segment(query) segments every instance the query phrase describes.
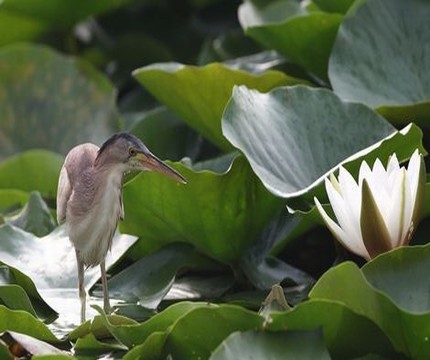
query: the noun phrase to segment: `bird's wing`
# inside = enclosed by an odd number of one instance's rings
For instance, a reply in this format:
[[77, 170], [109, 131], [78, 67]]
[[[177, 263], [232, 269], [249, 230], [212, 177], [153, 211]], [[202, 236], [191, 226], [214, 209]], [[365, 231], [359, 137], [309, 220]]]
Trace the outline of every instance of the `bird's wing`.
[[64, 164], [60, 173], [58, 184], [57, 195], [56, 203], [57, 201], [57, 220], [60, 225], [66, 220], [66, 215], [67, 203], [72, 193], [72, 189], [66, 167]]

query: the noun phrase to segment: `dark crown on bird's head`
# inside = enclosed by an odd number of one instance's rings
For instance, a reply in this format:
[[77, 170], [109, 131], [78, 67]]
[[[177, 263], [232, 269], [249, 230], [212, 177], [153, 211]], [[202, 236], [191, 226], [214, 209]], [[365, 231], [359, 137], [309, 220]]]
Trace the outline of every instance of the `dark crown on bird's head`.
[[117, 133], [113, 135], [103, 143], [98, 152], [98, 156], [105, 151], [106, 148], [113, 144], [117, 141], [122, 139], [125, 140], [132, 145], [138, 149], [146, 149], [145, 145], [139, 139], [132, 135], [124, 132], [120, 132], [122, 133]]

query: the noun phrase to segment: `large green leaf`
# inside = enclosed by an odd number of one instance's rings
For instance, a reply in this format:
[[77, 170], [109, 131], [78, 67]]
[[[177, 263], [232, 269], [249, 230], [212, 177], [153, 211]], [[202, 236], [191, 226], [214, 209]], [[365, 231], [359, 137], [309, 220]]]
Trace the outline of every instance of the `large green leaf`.
[[[419, 272], [428, 267], [428, 259], [420, 256], [421, 251], [410, 252], [404, 248], [400, 248], [385, 255], [383, 259], [375, 259], [376, 264], [371, 265], [368, 271], [373, 279], [375, 285], [380, 285], [381, 275], [377, 274], [377, 270], [372, 268], [381, 268], [382, 277], [389, 283], [381, 286], [381, 290], [375, 287], [366, 279], [365, 274], [354, 264], [348, 261], [330, 270], [323, 275], [312, 290], [310, 297], [314, 299], [323, 299], [340, 302], [357, 314], [365, 317], [376, 324], [389, 338], [396, 350], [411, 358], [419, 359], [430, 357], [430, 345], [427, 339], [430, 333], [430, 320], [429, 301], [430, 297], [428, 291], [419, 291], [428, 285], [428, 279]], [[406, 252], [405, 260], [398, 263], [394, 271], [389, 271], [390, 258], [402, 257], [402, 252]], [[407, 293], [412, 301], [406, 306]], [[391, 298], [391, 294], [396, 294], [396, 301]], [[398, 276], [400, 268], [403, 273], [402, 277]]]
[[[5, 306], [12, 310], [22, 310], [27, 312], [36, 317], [38, 317], [31, 302], [28, 295], [23, 288], [15, 284], [11, 285], [0, 284], [0, 303]], [[5, 270], [5, 266], [0, 265], [0, 273]], [[1, 279], [4, 275], [0, 275]]]
[[[14, 274], [13, 279], [28, 279], [32, 284], [24, 285], [28, 280], [17, 281], [11, 281], [29, 290], [30, 298], [38, 295], [35, 286], [36, 284], [38, 290], [43, 290], [43, 295], [58, 311], [63, 310], [69, 312], [64, 315], [68, 321], [79, 321], [79, 299], [76, 291], [71, 293], [70, 289], [75, 289], [77, 281], [76, 261], [74, 249], [62, 228], [58, 228], [46, 236], [41, 238], [6, 223], [0, 227], [0, 259], [17, 270], [20, 276]], [[134, 237], [117, 234], [114, 238], [112, 246], [112, 251], [107, 254], [106, 261], [107, 267], [116, 261], [135, 240]], [[95, 267], [86, 270], [85, 277], [85, 285], [92, 284], [100, 277], [99, 268]], [[74, 298], [77, 307], [69, 306]], [[30, 280], [21, 273], [31, 276]], [[42, 303], [39, 298], [35, 302]]]
[[400, 133], [380, 116], [364, 105], [360, 104], [345, 102], [328, 90], [300, 86], [279, 88], [265, 94], [241, 86], [234, 89], [233, 95], [225, 110], [223, 118], [223, 132], [230, 142], [244, 153], [255, 172], [270, 191], [282, 197], [289, 198], [304, 194], [322, 182], [323, 178], [342, 163], [356, 159], [347, 169], [356, 171], [364, 155], [368, 159], [380, 156], [384, 162], [389, 153], [396, 152], [401, 160], [408, 158], [417, 147], [423, 151], [420, 141], [421, 133], [415, 126], [409, 127]]
[[16, 189], [29, 192], [32, 191], [38, 191], [44, 196], [53, 199], [56, 195], [58, 178], [61, 166], [64, 160], [63, 157], [55, 153], [43, 150], [29, 150], [6, 159], [0, 162], [0, 188], [7, 189]]
[[52, 0], [37, 1], [27, 0], [4, 0], [0, 5], [0, 46], [13, 42], [28, 40], [32, 40], [51, 28], [66, 28], [90, 16], [105, 12], [127, 2], [127, 0], [109, 0], [101, 2], [93, 2], [69, 0], [64, 1]]
[[203, 261], [202, 257], [194, 251], [193, 247], [187, 244], [171, 244], [157, 252], [142, 258], [113, 277], [109, 281], [109, 289], [112, 297], [130, 302], [136, 302], [140, 305], [149, 308], [156, 308], [167, 293], [172, 285], [177, 273], [181, 268], [196, 266]]
[[347, 306], [338, 301], [333, 301], [318, 299], [312, 299], [298, 305], [291, 310], [285, 312], [272, 314], [272, 318], [267, 327], [269, 331], [313, 330], [322, 328], [326, 345], [334, 359], [356, 358], [370, 353], [374, 353], [386, 356], [389, 358], [398, 358], [395, 353], [389, 341], [382, 331], [371, 321], [353, 311]]
[[420, 122], [428, 125], [428, 121], [430, 105], [430, 49], [422, 44], [430, 43], [430, 2], [421, 0], [373, 0], [366, 2], [352, 13], [343, 21], [338, 33], [330, 60], [329, 71], [330, 80], [335, 92], [344, 99], [364, 103], [373, 108], [381, 108], [381, 112], [388, 118], [402, 124], [412, 121]]
[[354, 2], [356, 0], [312, 0], [312, 2], [316, 4], [320, 9], [329, 12], [346, 13], [351, 6]]
[[81, 337], [77, 340], [73, 350], [75, 355], [82, 357], [90, 357], [99, 358], [103, 355], [111, 354], [116, 351], [123, 351], [127, 349], [124, 346], [120, 344], [110, 342], [108, 343], [99, 341], [94, 335], [95, 334], [91, 333]]
[[22, 210], [17, 214], [6, 219], [7, 222], [24, 230], [32, 233], [39, 237], [47, 235], [56, 227], [56, 223], [47, 205], [43, 200], [38, 192], [30, 193], [28, 201]]
[[31, 314], [38, 317], [47, 322], [52, 322], [58, 315], [42, 298], [38, 292], [35, 285], [31, 279], [19, 270], [0, 261], [0, 299], [2, 304], [9, 305], [10, 308], [28, 311]]
[[[260, 8], [254, 5], [250, 2], [245, 2], [239, 9], [239, 19], [243, 28], [247, 34], [268, 48], [276, 50], [298, 65], [313, 73], [323, 80], [327, 80], [327, 73], [329, 57], [339, 25], [342, 19], [342, 15], [320, 12], [311, 12], [303, 15], [303, 11], [295, 11], [280, 12], [274, 16], [273, 5], [269, 5], [264, 8]], [[279, 19], [279, 14], [284, 15], [284, 19]]]
[[425, 274], [430, 263], [430, 245], [423, 246], [405, 247], [382, 255], [367, 263], [363, 266], [362, 271], [367, 280], [376, 288], [389, 296], [391, 300], [395, 302], [397, 306], [410, 312], [419, 313], [430, 313], [430, 295], [427, 289], [430, 288], [430, 278]]
[[[29, 196], [27, 192], [19, 190], [13, 189], [0, 189], [0, 214], [2, 213], [7, 214], [8, 212], [12, 212], [23, 207], [27, 203]], [[0, 165], [1, 168], [1, 162]]]
[[108, 329], [117, 340], [129, 347], [141, 345], [131, 352], [135, 356], [145, 354], [146, 358], [165, 358], [170, 354], [176, 359], [195, 359], [208, 358], [211, 352], [231, 333], [235, 331], [243, 331], [261, 328], [263, 318], [257, 314], [237, 306], [227, 305], [217, 305], [205, 303], [196, 303], [184, 302], [173, 305], [140, 325], [113, 325], [110, 319], [102, 315]]
[[53, 343], [58, 343], [59, 339], [51, 332], [47, 326], [30, 314], [24, 311], [16, 310], [11, 310], [0, 304], [0, 332], [7, 331], [13, 331], [32, 336], [36, 338], [41, 340], [46, 341]]
[[171, 242], [187, 242], [208, 255], [223, 262], [232, 263], [237, 261], [248, 246], [252, 244], [271, 218], [282, 206], [281, 201], [268, 193], [264, 188], [243, 157], [237, 157], [226, 173], [215, 173], [207, 170], [195, 171], [179, 163], [171, 164], [188, 179], [188, 185], [180, 185], [169, 179], [154, 173], [140, 174], [124, 186], [125, 219], [119, 228], [124, 232], [140, 237], [140, 242], [157, 242], [158, 247]]
[[201, 138], [196, 132], [191, 129], [174, 114], [165, 107], [158, 107], [141, 115], [128, 129], [128, 131], [142, 140], [149, 149], [161, 159], [168, 159], [173, 161], [177, 161], [184, 157], [195, 158], [198, 153], [201, 142]]
[[101, 143], [117, 129], [117, 116], [115, 102], [116, 93], [109, 80], [87, 63], [73, 58], [64, 56], [46, 47], [25, 45], [17, 45], [3, 48], [0, 52], [0, 136], [3, 139], [0, 144], [0, 157], [30, 148], [45, 148], [65, 153], [78, 143], [86, 141]]
[[236, 331], [243, 331], [257, 329], [261, 327], [263, 321], [262, 317], [254, 312], [249, 311], [237, 306], [227, 305], [214, 305], [208, 304], [208, 305], [193, 309], [183, 316], [178, 319], [169, 330], [165, 342], [162, 354], [162, 359], [171, 354], [174, 358], [181, 359], [198, 359], [209, 358], [211, 353], [227, 336]]
[[162, 63], [148, 66], [135, 70], [133, 74], [142, 85], [161, 102], [177, 113], [188, 125], [195, 129], [216, 145], [225, 150], [232, 150], [231, 146], [222, 135], [221, 128], [221, 119], [224, 108], [230, 96], [234, 85], [243, 84], [251, 88], [255, 88], [264, 92], [281, 85], [290, 85], [304, 82], [277, 71], [272, 71], [256, 74], [234, 69], [218, 63], [214, 63], [203, 67], [189, 66], [176, 63]]
[[268, 332], [246, 331], [248, 332], [236, 332], [227, 337], [221, 344], [212, 354], [209, 359], [212, 360], [237, 360], [240, 353], [240, 359], [248, 360], [259, 359], [275, 360], [282, 359], [331, 359], [327, 350], [320, 332], [310, 332], [300, 331], [280, 332], [276, 333]]
[[102, 315], [105, 324], [112, 335], [120, 342], [130, 348], [138, 344], [144, 343], [153, 333], [165, 332], [181, 317], [186, 315], [186, 314], [194, 309], [207, 305], [203, 303], [193, 302], [181, 302], [171, 306], [160, 313], [154, 316], [145, 322], [133, 325], [127, 324], [115, 324], [112, 322], [112, 318], [107, 318]]
[[294, 286], [306, 286], [313, 282], [312, 278], [304, 272], [290, 265], [275, 257], [268, 257], [260, 262], [253, 262], [253, 257], [244, 257], [241, 262], [241, 266], [246, 276], [255, 287], [259, 289], [270, 289], [275, 284], [280, 283], [285, 280], [289, 281]]

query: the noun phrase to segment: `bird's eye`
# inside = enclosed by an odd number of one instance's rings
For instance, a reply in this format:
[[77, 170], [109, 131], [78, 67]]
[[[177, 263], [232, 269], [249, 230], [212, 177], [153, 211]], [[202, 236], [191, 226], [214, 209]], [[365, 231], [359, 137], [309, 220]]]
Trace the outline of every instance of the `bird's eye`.
[[133, 157], [134, 156], [138, 153], [137, 152], [134, 148], [129, 148], [129, 156]]

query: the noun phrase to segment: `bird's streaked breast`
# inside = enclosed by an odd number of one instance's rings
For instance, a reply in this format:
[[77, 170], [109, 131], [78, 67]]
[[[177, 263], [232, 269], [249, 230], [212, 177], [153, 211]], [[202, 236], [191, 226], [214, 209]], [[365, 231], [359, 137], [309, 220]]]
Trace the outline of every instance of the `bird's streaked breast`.
[[115, 232], [121, 213], [121, 189], [123, 172], [119, 170], [106, 172], [100, 184], [97, 188], [91, 205], [86, 212], [70, 221], [69, 216], [69, 236], [76, 249], [78, 250], [81, 258], [87, 266], [94, 266], [99, 264], [105, 257], [111, 246], [113, 236]]

